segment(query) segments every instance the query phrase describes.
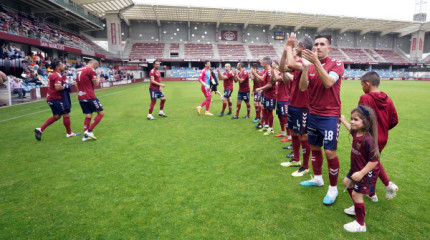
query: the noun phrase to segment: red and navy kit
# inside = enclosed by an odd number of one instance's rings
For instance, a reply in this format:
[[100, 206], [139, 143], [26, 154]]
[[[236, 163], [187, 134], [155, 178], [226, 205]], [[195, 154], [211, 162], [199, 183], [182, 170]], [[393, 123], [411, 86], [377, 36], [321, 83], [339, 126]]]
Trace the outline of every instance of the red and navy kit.
[[97, 98], [94, 91], [94, 85], [93, 80], [96, 80], [97, 78], [95, 70], [91, 66], [87, 66], [82, 68], [78, 69], [77, 74], [76, 81], [79, 89], [78, 98], [80, 105], [84, 114], [91, 114], [89, 113], [104, 111], [100, 102]]
[[[374, 141], [369, 133], [366, 133], [358, 138], [357, 131], [350, 131], [353, 137], [351, 153], [351, 166], [347, 177], [351, 179], [351, 176], [356, 172], [360, 171], [370, 162], [377, 162], [380, 160], [374, 156], [375, 145]], [[361, 181], [357, 182], [354, 182], [354, 191], [364, 194], [372, 194], [375, 190], [376, 179], [378, 178], [379, 170], [377, 165], [376, 167], [363, 177]]]
[[[290, 95], [291, 81], [284, 82], [282, 79], [278, 81], [277, 92], [277, 105], [276, 114], [284, 117], [288, 116], [288, 108]], [[283, 73], [279, 73], [279, 77], [280, 75], [282, 78]]]
[[65, 82], [65, 81], [62, 76], [62, 75], [55, 71], [48, 76], [49, 83], [48, 87], [47, 100], [60, 100], [62, 99], [62, 95], [61, 91], [59, 91], [55, 90], [55, 85], [59, 85], [63, 86]]
[[238, 77], [243, 80], [244, 80], [241, 84], [239, 81], [239, 88], [237, 100], [244, 100], [247, 104], [249, 101], [249, 95], [250, 91], [249, 82], [249, 73], [245, 70], [242, 71], [238, 73]]
[[96, 97], [94, 90], [94, 86], [93, 82], [96, 78], [96, 73], [94, 69], [89, 66], [87, 66], [79, 69], [78, 68], [76, 80], [78, 87], [79, 90], [78, 97], [79, 100], [85, 100], [97, 98]]
[[223, 76], [227, 78], [228, 79], [225, 79], [223, 83], [224, 89], [225, 90], [233, 90], [233, 81], [234, 77], [231, 71], [227, 71], [223, 73]]
[[[152, 81], [149, 88], [149, 89], [151, 101], [156, 101], [157, 98], [163, 98], [165, 97], [163, 93], [160, 89], [160, 86], [152, 83]], [[152, 69], [149, 74], [150, 77], [153, 77], [154, 81], [158, 83], [160, 83], [161, 79], [161, 76], [160, 71], [153, 69]]]
[[[257, 91], [256, 93], [256, 89], [261, 87], [262, 85], [263, 87], [263, 83], [262, 81], [258, 81], [257, 83], [254, 82], [253, 88], [254, 98], [254, 102], [260, 102], [262, 97]], [[265, 71], [266, 70], [261, 70], [263, 71], [257, 71], [257, 73], [259, 76], [263, 76]]]
[[[309, 112], [309, 93], [308, 89], [301, 91], [299, 85], [302, 72], [296, 70], [292, 72], [293, 80], [291, 84], [290, 93], [290, 97], [288, 111], [288, 128], [293, 130], [296, 134], [307, 134], [307, 120]], [[302, 63], [301, 58], [296, 62]]]
[[[161, 81], [161, 76], [160, 71], [159, 71], [154, 68], [154, 69], [151, 70], [149, 74], [150, 78], [153, 77], [155, 82], [160, 83]], [[159, 90], [160, 88], [160, 86], [152, 83], [151, 81], [150, 87], [151, 89], [155, 89]]]
[[359, 105], [363, 105], [368, 106], [373, 109], [377, 118], [378, 126], [378, 146], [380, 151], [382, 151], [386, 144], [388, 140], [388, 131], [394, 127], [398, 124], [398, 119], [397, 112], [395, 108], [392, 100], [383, 92], [371, 92], [361, 96], [359, 101]]
[[341, 105], [340, 94], [341, 80], [344, 73], [344, 65], [342, 61], [326, 57], [320, 61], [325, 71], [329, 74], [337, 74], [338, 80], [329, 88], [327, 88], [323, 85], [314, 65], [309, 66], [308, 77], [309, 83], [308, 90], [309, 88], [310, 109], [310, 113], [315, 115], [322, 116], [333, 116], [340, 117], [340, 111]]

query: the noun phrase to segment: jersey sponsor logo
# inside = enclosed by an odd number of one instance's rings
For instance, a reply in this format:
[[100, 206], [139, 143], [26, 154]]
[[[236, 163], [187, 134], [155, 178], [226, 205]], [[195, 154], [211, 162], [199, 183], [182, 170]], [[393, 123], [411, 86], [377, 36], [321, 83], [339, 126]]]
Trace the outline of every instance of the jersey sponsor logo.
[[79, 91], [78, 95], [81, 96], [85, 95], [87, 93], [80, 91]]
[[314, 74], [308, 74], [312, 77], [314, 77], [316, 75]]

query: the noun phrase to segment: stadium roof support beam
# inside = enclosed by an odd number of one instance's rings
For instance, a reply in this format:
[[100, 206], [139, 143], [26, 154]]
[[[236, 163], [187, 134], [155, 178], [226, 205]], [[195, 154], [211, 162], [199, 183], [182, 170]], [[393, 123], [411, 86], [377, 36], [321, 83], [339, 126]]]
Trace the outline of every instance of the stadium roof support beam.
[[294, 32], [295, 32], [297, 31], [310, 21], [316, 16], [313, 15], [309, 17], [304, 21], [302, 23], [298, 25], [294, 28]]
[[421, 27], [414, 29], [410, 30], [406, 30], [400, 33], [399, 37], [402, 37], [415, 32], [422, 30], [423, 24], [422, 22], [420, 26]]
[[322, 31], [326, 29], [333, 24], [343, 19], [343, 16], [341, 16], [333, 20], [322, 26], [317, 28], [317, 33], [321, 33]]
[[188, 6], [187, 11], [187, 15], [188, 27], [189, 29], [191, 25], [190, 24], [190, 6]]
[[130, 5], [118, 11], [120, 12], [118, 13], [121, 18], [124, 19], [125, 23], [126, 21], [127, 26], [130, 26], [130, 22], [128, 18], [124, 17], [122, 14], [122, 12], [124, 12], [131, 8], [135, 6], [134, 2], [133, 1]]
[[358, 22], [356, 20], [356, 22], [345, 27], [340, 30], [339, 34], [342, 34], [351, 29], [355, 26], [356, 26]]
[[269, 30], [270, 31], [274, 28], [285, 15], [286, 14], [278, 13], [278, 16], [276, 20], [270, 25]]
[[156, 18], [157, 24], [159, 28], [161, 25], [158, 15], [156, 9], [157, 6], [152, 5], [152, 9]]
[[220, 24], [220, 22], [222, 18], [224, 9], [220, 9], [218, 12], [217, 21], [216, 25], [216, 29], [218, 29]]
[[[391, 28], [381, 32], [380, 36], [384, 36], [392, 32], [403, 32], [401, 31], [405, 28], [403, 27], [396, 26], [396, 27]], [[421, 25], [416, 27], [416, 28], [411, 31], [412, 32], [418, 31], [421, 28], [422, 24]]]
[[360, 35], [363, 35], [371, 31], [372, 31], [377, 28], [381, 26], [385, 25], [390, 22], [392, 21], [390, 20], [386, 21], [384, 21], [376, 25], [372, 25], [372, 26], [366, 29], [364, 29], [360, 31]]
[[252, 12], [252, 13], [249, 17], [245, 24], [244, 25], [243, 29], [246, 30], [247, 26], [248, 28], [249, 23], [254, 17], [256, 13], [256, 11]]

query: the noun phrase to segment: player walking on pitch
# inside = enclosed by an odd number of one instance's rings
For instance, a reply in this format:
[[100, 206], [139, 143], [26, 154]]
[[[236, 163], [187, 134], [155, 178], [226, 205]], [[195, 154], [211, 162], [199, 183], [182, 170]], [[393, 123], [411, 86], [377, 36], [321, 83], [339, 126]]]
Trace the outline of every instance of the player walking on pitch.
[[[97, 74], [95, 70], [100, 66], [97, 60], [90, 60], [88, 64], [84, 67], [78, 69], [76, 78], [77, 86], [79, 91], [78, 95], [78, 99], [83, 112], [85, 114], [84, 127], [84, 135], [82, 141], [84, 142], [90, 139], [96, 140], [93, 130], [100, 122], [104, 115], [104, 111], [100, 102], [96, 96], [94, 91], [94, 87], [99, 85], [100, 81], [100, 73], [98, 69]], [[97, 112], [97, 115], [91, 124], [92, 117], [94, 112]]]
[[212, 96], [211, 92], [210, 83], [212, 79], [211, 70], [211, 65], [210, 61], [206, 60], [205, 63], [205, 67], [200, 73], [198, 80], [201, 84], [201, 90], [205, 96], [205, 100], [203, 101], [201, 105], [196, 107], [197, 112], [200, 116], [201, 110], [203, 106], [206, 106], [206, 110], [205, 115], [208, 116], [213, 116], [213, 114], [209, 112], [209, 110], [211, 102], [211, 96]]
[[41, 141], [41, 137], [44, 130], [50, 125], [56, 121], [63, 117], [63, 123], [66, 129], [66, 136], [67, 138], [79, 135], [71, 131], [70, 112], [70, 105], [68, 108], [64, 103], [62, 93], [64, 91], [66, 91], [69, 86], [65, 81], [62, 76], [62, 72], [64, 71], [64, 66], [61, 61], [55, 60], [51, 64], [53, 71], [48, 77], [49, 81], [48, 89], [47, 102], [51, 108], [53, 116], [48, 119], [40, 128], [35, 128], [35, 138], [39, 141]]
[[166, 102], [166, 99], [163, 93], [160, 89], [165, 87], [165, 85], [160, 83], [161, 79], [161, 75], [159, 69], [161, 62], [159, 61], [155, 61], [154, 63], [154, 67], [150, 72], [149, 74], [150, 78], [150, 85], [149, 89], [151, 101], [149, 108], [149, 113], [147, 117], [148, 120], [155, 120], [157, 119], [152, 116], [153, 109], [156, 103], [157, 98], [160, 98], [160, 110], [158, 115], [162, 117], [167, 117], [167, 115], [165, 115], [163, 111], [165, 102]]
[[239, 82], [239, 88], [238, 92], [237, 101], [236, 115], [231, 118], [234, 119], [238, 119], [241, 106], [242, 100], [245, 101], [247, 108], [247, 115], [242, 118], [246, 119], [250, 117], [250, 112], [249, 95], [250, 91], [249, 82], [249, 74], [246, 70], [243, 63], [239, 62], [237, 65], [237, 69], [241, 72], [238, 73], [234, 72], [234, 80], [235, 82]]

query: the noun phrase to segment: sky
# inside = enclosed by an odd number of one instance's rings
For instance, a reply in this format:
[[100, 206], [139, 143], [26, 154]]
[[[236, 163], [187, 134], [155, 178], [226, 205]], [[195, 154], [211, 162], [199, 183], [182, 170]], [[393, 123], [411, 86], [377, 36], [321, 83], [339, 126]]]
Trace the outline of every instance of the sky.
[[[315, 14], [319, 14], [354, 17], [364, 18], [412, 21], [415, 10], [415, 4], [416, 0], [359, 0], [355, 1], [345, 0], [298, 0], [294, 1], [288, 0], [271, 0], [267, 1], [245, 0], [211, 0], [207, 1], [197, 0], [159, 0], [155, 1], [141, 0], [132, 0], [137, 3], [160, 5], [176, 5], [202, 7], [224, 8], [243, 9], [294, 12]], [[430, 21], [430, 14], [427, 3], [422, 12], [427, 13], [427, 21]], [[429, 0], [420, 0], [426, 2]]]

